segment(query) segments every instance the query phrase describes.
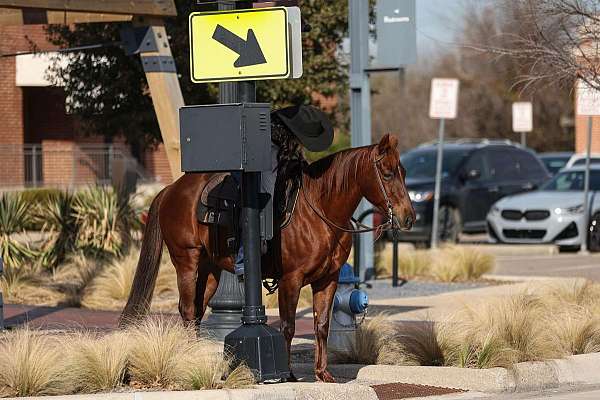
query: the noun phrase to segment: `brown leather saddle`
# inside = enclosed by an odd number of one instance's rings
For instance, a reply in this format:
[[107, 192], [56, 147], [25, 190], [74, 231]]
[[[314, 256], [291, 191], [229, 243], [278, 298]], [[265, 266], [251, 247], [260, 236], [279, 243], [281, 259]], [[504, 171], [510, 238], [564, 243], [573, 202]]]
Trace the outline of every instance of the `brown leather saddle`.
[[[220, 173], [212, 176], [201, 192], [197, 207], [197, 218], [200, 223], [209, 226], [211, 249], [215, 255], [236, 255], [240, 246], [241, 234], [240, 230], [241, 202], [241, 192], [240, 187], [236, 179], [232, 177], [230, 173]], [[282, 229], [288, 225], [292, 217], [298, 197], [300, 186], [300, 176], [283, 182], [277, 181], [273, 206], [274, 218], [275, 223]], [[224, 247], [222, 241], [218, 238], [224, 238]]]

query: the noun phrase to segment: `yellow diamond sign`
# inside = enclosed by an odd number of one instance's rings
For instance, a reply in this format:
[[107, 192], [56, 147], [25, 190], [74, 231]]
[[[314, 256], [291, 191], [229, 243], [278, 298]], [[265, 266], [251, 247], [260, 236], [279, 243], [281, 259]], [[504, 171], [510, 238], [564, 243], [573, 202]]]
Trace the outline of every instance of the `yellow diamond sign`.
[[290, 53], [287, 11], [285, 7], [226, 11], [192, 13], [189, 18], [190, 40], [190, 61], [192, 81], [197, 83], [267, 79], [283, 79], [291, 76]]

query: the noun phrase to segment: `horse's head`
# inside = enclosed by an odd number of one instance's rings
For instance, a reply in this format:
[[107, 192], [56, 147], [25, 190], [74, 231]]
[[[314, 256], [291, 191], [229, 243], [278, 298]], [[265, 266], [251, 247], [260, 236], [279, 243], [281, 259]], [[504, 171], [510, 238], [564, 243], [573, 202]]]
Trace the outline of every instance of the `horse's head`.
[[404, 168], [401, 164], [398, 149], [397, 150], [398, 141], [396, 137], [387, 133], [377, 145], [373, 146], [371, 157], [373, 165], [372, 171], [374, 175], [365, 191], [365, 197], [385, 214], [392, 218], [394, 226], [406, 230], [411, 229], [416, 216], [405, 185], [405, 172]]

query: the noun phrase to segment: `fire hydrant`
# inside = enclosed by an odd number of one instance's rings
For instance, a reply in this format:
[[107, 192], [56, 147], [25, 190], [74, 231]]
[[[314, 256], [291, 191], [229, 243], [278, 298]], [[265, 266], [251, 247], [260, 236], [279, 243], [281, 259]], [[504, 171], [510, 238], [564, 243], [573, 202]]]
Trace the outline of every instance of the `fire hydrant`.
[[362, 320], [356, 317], [365, 315], [368, 307], [368, 295], [363, 291], [356, 288], [356, 284], [360, 282], [359, 278], [354, 275], [353, 267], [346, 263], [341, 267], [339, 275], [337, 290], [334, 297], [333, 306], [328, 339], [328, 348], [333, 351], [340, 352], [349, 351], [355, 342], [356, 338], [356, 331]]

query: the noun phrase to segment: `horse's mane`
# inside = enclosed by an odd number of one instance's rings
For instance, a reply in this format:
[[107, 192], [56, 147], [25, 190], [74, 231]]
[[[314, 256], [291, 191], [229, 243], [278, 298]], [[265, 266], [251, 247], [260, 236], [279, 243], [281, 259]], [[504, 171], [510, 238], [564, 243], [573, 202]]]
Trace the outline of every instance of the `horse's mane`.
[[310, 164], [305, 165], [303, 169], [304, 181], [310, 187], [318, 183], [319, 188], [326, 188], [330, 191], [339, 192], [344, 192], [350, 189], [350, 185], [356, 184], [362, 159], [368, 155], [372, 146], [356, 148], [343, 150], [330, 155], [316, 161]]

